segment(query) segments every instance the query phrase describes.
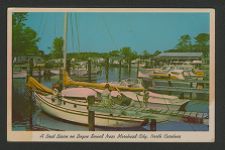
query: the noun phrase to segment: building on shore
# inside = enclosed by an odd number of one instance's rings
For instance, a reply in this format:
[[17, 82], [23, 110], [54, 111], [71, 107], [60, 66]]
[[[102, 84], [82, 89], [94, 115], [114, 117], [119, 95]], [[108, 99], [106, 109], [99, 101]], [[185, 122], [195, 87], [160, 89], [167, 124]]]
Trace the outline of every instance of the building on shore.
[[173, 64], [172, 65], [191, 64], [192, 65], [199, 66], [207, 62], [204, 62], [204, 60], [203, 53], [201, 52], [164, 52], [166, 53], [162, 53], [156, 56], [152, 59], [152, 63], [157, 66], [169, 65]]

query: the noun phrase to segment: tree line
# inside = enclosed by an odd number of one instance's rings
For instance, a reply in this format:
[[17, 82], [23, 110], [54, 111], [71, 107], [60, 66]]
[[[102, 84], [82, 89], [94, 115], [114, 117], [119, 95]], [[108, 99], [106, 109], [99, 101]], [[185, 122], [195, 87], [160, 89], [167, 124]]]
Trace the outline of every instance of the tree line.
[[[176, 46], [174, 49], [167, 50], [164, 52], [202, 52], [204, 56], [208, 56], [209, 54], [209, 34], [207, 33], [201, 33], [199, 34], [193, 38], [193, 40], [192, 40], [191, 36], [187, 34], [183, 35], [180, 37]], [[194, 43], [192, 41], [194, 40]]]

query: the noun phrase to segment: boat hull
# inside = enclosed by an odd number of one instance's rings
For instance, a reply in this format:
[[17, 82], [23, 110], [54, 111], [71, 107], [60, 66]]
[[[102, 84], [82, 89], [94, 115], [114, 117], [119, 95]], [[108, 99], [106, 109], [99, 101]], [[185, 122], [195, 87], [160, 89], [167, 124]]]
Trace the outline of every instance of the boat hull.
[[[52, 102], [52, 99], [41, 95], [34, 92], [34, 96], [37, 103], [42, 110], [46, 113], [54, 117], [62, 119], [68, 121], [81, 124], [88, 125], [88, 112], [86, 103], [79, 102], [79, 103], [74, 104], [69, 103], [69, 102], [58, 105], [57, 102]], [[145, 120], [141, 119], [137, 119], [131, 118], [124, 116], [114, 116], [109, 114], [99, 113], [95, 115], [95, 126], [102, 127], [124, 128], [140, 127], [141, 126], [145, 123]], [[76, 108], [74, 108], [74, 105], [76, 105]]]

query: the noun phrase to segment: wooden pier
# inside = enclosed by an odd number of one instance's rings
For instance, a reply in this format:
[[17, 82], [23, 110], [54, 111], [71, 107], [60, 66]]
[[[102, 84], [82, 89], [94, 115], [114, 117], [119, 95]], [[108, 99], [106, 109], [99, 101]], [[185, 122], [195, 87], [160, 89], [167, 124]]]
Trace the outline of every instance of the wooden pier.
[[[89, 130], [93, 131], [94, 130], [95, 118], [94, 120], [95, 114], [96, 113], [104, 113], [111, 114], [111, 116], [116, 116], [114, 117], [123, 116], [127, 116], [131, 118], [132, 119], [150, 119], [146, 116], [149, 115], [153, 114], [156, 115], [165, 115], [173, 117], [178, 117], [182, 119], [183, 121], [191, 123], [196, 123], [203, 124], [204, 119], [205, 120], [208, 120], [209, 116], [208, 113], [198, 112], [175, 111], [174, 110], [164, 109], [152, 109], [143, 107], [123, 106], [118, 105], [114, 105], [110, 107], [105, 107], [98, 103], [94, 103], [95, 98], [93, 97], [88, 97], [88, 114], [89, 120], [88, 118], [89, 124]], [[157, 121], [153, 119], [151, 119], [150, 123], [150, 127], [151, 125], [153, 129], [152, 130], [156, 127], [152, 126], [152, 124], [153, 124]], [[133, 115], [134, 113], [138, 113], [138, 115]]]

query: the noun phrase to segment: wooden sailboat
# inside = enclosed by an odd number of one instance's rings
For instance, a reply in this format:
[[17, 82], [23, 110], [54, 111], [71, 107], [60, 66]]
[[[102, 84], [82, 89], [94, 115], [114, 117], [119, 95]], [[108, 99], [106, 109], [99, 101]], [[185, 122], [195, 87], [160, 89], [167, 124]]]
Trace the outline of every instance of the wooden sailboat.
[[[88, 107], [87, 98], [89, 96], [97, 96], [97, 92], [89, 88], [71, 88], [65, 89], [59, 94], [55, 93], [53, 90], [46, 87], [36, 81], [33, 77], [29, 77], [28, 80], [27, 85], [31, 90], [32, 88], [33, 98], [35, 99], [36, 103], [43, 111], [52, 116], [58, 118], [72, 122], [78, 123], [81, 124], [88, 125], [88, 114], [87, 105]], [[132, 118], [121, 114], [121, 115], [114, 116], [112, 111], [112, 113], [96, 113], [95, 116], [95, 125], [101, 127], [125, 128], [142, 126], [143, 125], [147, 123], [145, 118], [142, 119]], [[72, 90], [73, 95], [68, 95], [68, 90], [70, 91]]]

